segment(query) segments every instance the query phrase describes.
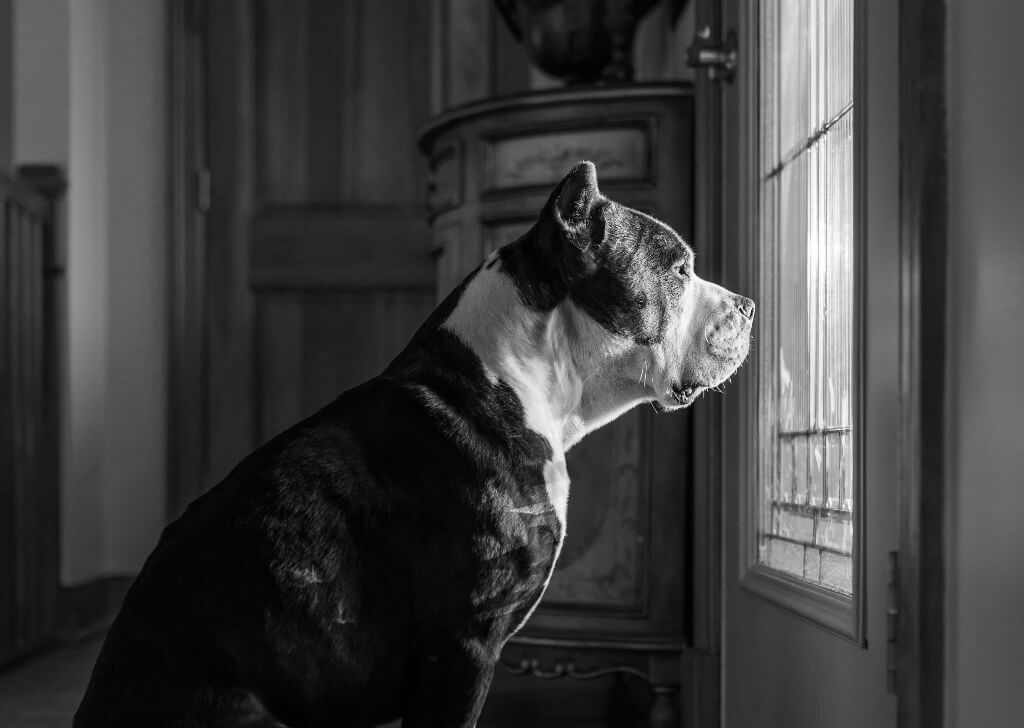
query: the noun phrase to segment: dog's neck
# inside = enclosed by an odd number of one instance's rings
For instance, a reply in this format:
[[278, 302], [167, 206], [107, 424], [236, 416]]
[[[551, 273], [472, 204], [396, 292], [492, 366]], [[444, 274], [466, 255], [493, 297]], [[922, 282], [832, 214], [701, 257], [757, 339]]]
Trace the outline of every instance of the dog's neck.
[[557, 458], [588, 434], [639, 404], [654, 398], [654, 393], [642, 380], [643, 363], [631, 343], [615, 338], [567, 299], [548, 312], [536, 312], [524, 304], [511, 277], [496, 264], [485, 267], [471, 280], [444, 326], [461, 339], [481, 360], [489, 378], [506, 382], [522, 401], [527, 426], [548, 439]]

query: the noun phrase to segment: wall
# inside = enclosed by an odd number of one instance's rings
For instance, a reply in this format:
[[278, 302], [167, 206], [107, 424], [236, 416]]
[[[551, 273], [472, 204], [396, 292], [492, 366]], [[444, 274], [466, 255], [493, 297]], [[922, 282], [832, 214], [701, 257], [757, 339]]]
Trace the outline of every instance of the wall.
[[64, 229], [68, 246], [68, 328], [64, 397], [63, 476], [61, 486], [61, 581], [68, 586], [108, 575], [135, 573], [154, 544], [164, 519], [166, 416], [166, 157], [165, 5], [159, 0], [16, 0], [14, 11], [15, 100], [14, 153], [16, 163], [53, 162], [65, 167], [69, 180]]
[[951, 492], [947, 507], [950, 521], [948, 603], [947, 724], [955, 727], [1016, 725], [1024, 714], [1024, 670], [1020, 659], [1024, 651], [1024, 565], [1024, 526], [1024, 462], [1022, 458], [1024, 327], [1020, 315], [1024, 276], [1024, 86], [1019, 79], [1024, 50], [1019, 38], [1024, 22], [1024, 5], [1014, 0], [948, 3], [948, 87], [950, 174], [950, 319], [952, 326], [949, 380]]
[[12, 48], [13, 28], [13, 0], [0, 0], [0, 167], [9, 171], [12, 159], [13, 119], [12, 107], [13, 103], [13, 52]]

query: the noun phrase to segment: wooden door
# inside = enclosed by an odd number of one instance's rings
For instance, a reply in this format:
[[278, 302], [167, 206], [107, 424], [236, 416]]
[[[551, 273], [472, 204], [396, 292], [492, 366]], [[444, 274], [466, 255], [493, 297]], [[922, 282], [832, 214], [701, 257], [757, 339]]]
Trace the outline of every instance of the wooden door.
[[724, 530], [723, 720], [726, 726], [895, 726], [897, 702], [887, 691], [887, 609], [889, 558], [897, 547], [897, 401], [899, 366], [898, 151], [896, 5], [882, 0], [762, 0], [757, 4], [728, 0], [722, 28], [737, 30], [739, 70], [733, 83], [724, 85], [723, 234], [727, 286], [754, 297], [758, 304], [754, 354], [724, 398], [722, 450]]
[[262, 442], [383, 369], [430, 311], [434, 301], [434, 278], [424, 204], [425, 166], [416, 148], [416, 130], [429, 118], [429, 5], [415, 0], [353, 1], [196, 0], [180, 20], [184, 58], [178, 72], [187, 80], [190, 63], [201, 66], [197, 76], [182, 86], [186, 104], [203, 108], [191, 135], [182, 135], [184, 152], [193, 138], [194, 169], [181, 170], [204, 217], [201, 234], [191, 235], [191, 267], [183, 254], [182, 270], [195, 287], [180, 286], [182, 331], [200, 331], [191, 360], [175, 353], [192, 374], [176, 378], [182, 399], [202, 402], [197, 409], [178, 402], [174, 450], [192, 461], [178, 464], [171, 500], [172, 513], [225, 476], [235, 463]]

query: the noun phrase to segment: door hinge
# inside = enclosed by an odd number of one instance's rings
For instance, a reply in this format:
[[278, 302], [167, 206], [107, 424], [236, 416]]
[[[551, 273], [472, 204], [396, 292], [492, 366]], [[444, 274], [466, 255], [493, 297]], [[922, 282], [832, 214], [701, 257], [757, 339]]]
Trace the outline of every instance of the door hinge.
[[888, 556], [888, 573], [886, 611], [886, 684], [888, 694], [894, 695], [898, 693], [899, 629], [900, 607], [900, 558], [899, 551], [889, 551]]
[[194, 180], [195, 204], [196, 208], [201, 214], [205, 214], [209, 211], [211, 204], [211, 177], [210, 170], [205, 167], [200, 167], [195, 170]]
[[687, 66], [697, 69], [707, 69], [709, 79], [732, 81], [737, 65], [737, 37], [735, 31], [729, 31], [722, 43], [712, 43], [710, 26], [705, 26], [695, 34], [693, 43], [687, 51]]

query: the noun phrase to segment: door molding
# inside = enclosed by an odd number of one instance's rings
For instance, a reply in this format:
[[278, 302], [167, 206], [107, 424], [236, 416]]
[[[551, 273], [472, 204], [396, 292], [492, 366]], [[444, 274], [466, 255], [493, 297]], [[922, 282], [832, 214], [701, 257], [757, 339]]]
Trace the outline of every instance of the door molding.
[[[720, 726], [722, 689], [722, 582], [724, 558], [722, 547], [723, 491], [722, 439], [723, 435], [723, 403], [721, 397], [706, 397], [686, 415], [690, 417], [692, 497], [688, 526], [690, 530], [689, 581], [692, 593], [685, 601], [688, 612], [685, 616], [692, 648], [684, 653], [682, 693], [683, 724], [705, 727]], [[723, 105], [722, 81], [709, 78], [707, 72], [696, 72], [694, 84], [694, 175], [692, 244], [697, 253], [702, 276], [730, 287], [725, 262], [730, 252], [724, 249], [722, 222], [723, 198]], [[728, 29], [720, 0], [695, 0], [695, 29], [710, 28], [713, 36], [724, 38]]]
[[168, 473], [166, 507], [168, 521], [176, 518], [198, 491], [205, 467], [205, 325], [207, 315], [205, 297], [205, 213], [198, 204], [197, 171], [205, 169], [204, 101], [203, 0], [187, 0], [183, 2], [168, 2], [168, 86], [169, 118], [168, 150], [170, 171], [168, 276], [169, 294], [168, 319]]
[[947, 327], [946, 294], [948, 191], [945, 53], [946, 19], [945, 4], [921, 0], [900, 0], [899, 13], [900, 195], [900, 336], [899, 449], [900, 601], [898, 666], [899, 726], [906, 728], [943, 725], [943, 700], [945, 657], [945, 502], [948, 495], [945, 463]]

